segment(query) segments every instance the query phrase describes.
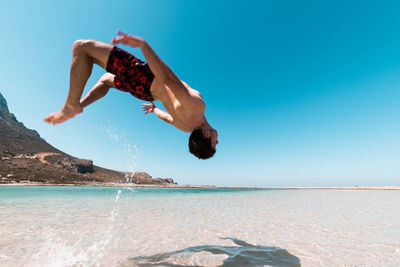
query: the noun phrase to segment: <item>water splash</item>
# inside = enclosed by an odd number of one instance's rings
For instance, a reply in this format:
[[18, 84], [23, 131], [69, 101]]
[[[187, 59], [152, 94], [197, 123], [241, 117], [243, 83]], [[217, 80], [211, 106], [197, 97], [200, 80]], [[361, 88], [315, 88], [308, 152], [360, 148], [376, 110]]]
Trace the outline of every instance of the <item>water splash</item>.
[[[107, 230], [103, 233], [104, 238], [100, 240], [96, 243], [89, 247], [89, 251], [92, 252], [96, 252], [96, 258], [93, 258], [91, 263], [89, 264], [91, 265], [95, 265], [100, 258], [104, 255], [105, 249], [110, 243], [113, 237], [114, 237], [113, 230], [116, 226], [115, 221], [115, 219], [118, 215], [118, 205], [114, 205], [109, 218], [108, 221], [108, 226]], [[118, 190], [117, 193], [114, 203], [118, 203], [121, 194], [121, 190]]]
[[108, 126], [104, 126], [98, 127], [100, 126], [91, 125], [87, 127], [97, 130], [97, 132], [104, 134], [110, 139], [117, 145], [121, 148], [122, 153], [120, 154], [125, 164], [126, 169], [130, 171], [125, 177], [126, 180], [120, 182], [126, 182], [131, 183], [133, 180], [133, 175], [137, 167], [137, 161], [142, 151], [139, 148], [137, 144], [133, 144], [128, 141], [128, 136], [125, 130], [121, 128], [115, 127], [110, 125], [110, 121], [106, 121]]
[[[70, 233], [63, 227], [55, 225], [42, 233], [42, 241], [38, 252], [32, 256], [30, 266], [89, 266], [100, 266], [103, 258], [112, 249], [117, 247], [121, 229], [121, 225], [123, 225], [126, 219], [120, 215], [122, 189], [117, 191], [111, 211], [105, 221], [106, 227], [101, 233], [95, 233], [91, 235], [89, 231], [83, 234]], [[77, 239], [65, 239], [66, 231], [68, 235], [73, 235]], [[90, 239], [86, 236], [88, 235], [95, 237]]]
[[119, 190], [117, 191], [117, 195], [115, 201], [115, 202], [119, 202], [118, 201], [121, 194], [121, 190]]

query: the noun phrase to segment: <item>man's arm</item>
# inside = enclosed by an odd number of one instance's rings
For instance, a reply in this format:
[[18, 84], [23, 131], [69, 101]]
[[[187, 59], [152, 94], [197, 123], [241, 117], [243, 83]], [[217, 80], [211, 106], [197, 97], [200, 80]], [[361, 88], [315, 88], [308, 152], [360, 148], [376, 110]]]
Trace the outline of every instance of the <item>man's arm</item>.
[[172, 116], [168, 113], [156, 107], [154, 108], [154, 112], [159, 118], [168, 123], [173, 124], [173, 120]]
[[142, 108], [145, 113], [146, 114], [154, 112], [159, 118], [168, 123], [173, 124], [173, 120], [172, 116], [168, 113], [156, 107], [155, 106], [153, 102], [149, 103], [151, 104], [142, 104], [143, 108]]
[[140, 47], [151, 69], [155, 76], [159, 79], [165, 84], [170, 87], [172, 91], [176, 94], [180, 94], [188, 96], [188, 92], [186, 88], [175, 74], [170, 68], [154, 51], [147, 43], [144, 39], [118, 31], [119, 37], [113, 38], [111, 43], [114, 44], [122, 43], [128, 45], [132, 47]]

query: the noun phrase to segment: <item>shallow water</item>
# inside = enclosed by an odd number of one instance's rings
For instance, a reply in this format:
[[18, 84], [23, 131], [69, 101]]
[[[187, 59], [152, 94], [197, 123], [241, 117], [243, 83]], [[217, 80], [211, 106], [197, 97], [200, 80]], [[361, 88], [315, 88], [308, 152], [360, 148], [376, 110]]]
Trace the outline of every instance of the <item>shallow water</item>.
[[293, 190], [268, 190], [136, 188], [78, 187], [11, 187], [0, 187], [0, 266], [301, 266], [400, 266], [400, 191]]

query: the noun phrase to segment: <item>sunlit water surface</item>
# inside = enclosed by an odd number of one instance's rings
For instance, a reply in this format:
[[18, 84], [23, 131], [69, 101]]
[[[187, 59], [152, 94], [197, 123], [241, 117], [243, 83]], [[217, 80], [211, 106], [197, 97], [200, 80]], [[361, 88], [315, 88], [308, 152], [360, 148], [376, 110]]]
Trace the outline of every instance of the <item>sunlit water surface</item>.
[[301, 266], [400, 266], [400, 191], [293, 190], [260, 190], [140, 188], [78, 187], [11, 187], [0, 187], [0, 266]]

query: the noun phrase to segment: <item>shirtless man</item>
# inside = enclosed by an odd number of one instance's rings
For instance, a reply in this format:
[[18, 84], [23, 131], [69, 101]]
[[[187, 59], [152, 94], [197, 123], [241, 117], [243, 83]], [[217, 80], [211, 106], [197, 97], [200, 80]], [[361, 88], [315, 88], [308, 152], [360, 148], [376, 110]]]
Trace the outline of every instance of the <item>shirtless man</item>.
[[[68, 96], [64, 105], [59, 111], [48, 116], [44, 120], [49, 123], [55, 124], [63, 122], [82, 112], [85, 107], [106, 95], [110, 88], [115, 88], [127, 92], [140, 99], [151, 102], [148, 104], [142, 104], [145, 114], [154, 113], [162, 120], [185, 132], [191, 132], [189, 140], [189, 151], [202, 160], [212, 157], [215, 152], [215, 148], [218, 143], [218, 132], [211, 127], [204, 116], [205, 104], [200, 93], [178, 78], [174, 73], [157, 55], [144, 39], [118, 31], [118, 37], [112, 39], [111, 44], [117, 44], [121, 43], [133, 47], [140, 47], [148, 63], [143, 62], [127, 52], [115, 46], [93, 40], [77, 40], [73, 45], [73, 56], [70, 73], [70, 84]], [[107, 71], [90, 91], [80, 100], [86, 83], [91, 74], [93, 63], [97, 64]], [[166, 112], [156, 107], [152, 101], [160, 100], [168, 112]]]

